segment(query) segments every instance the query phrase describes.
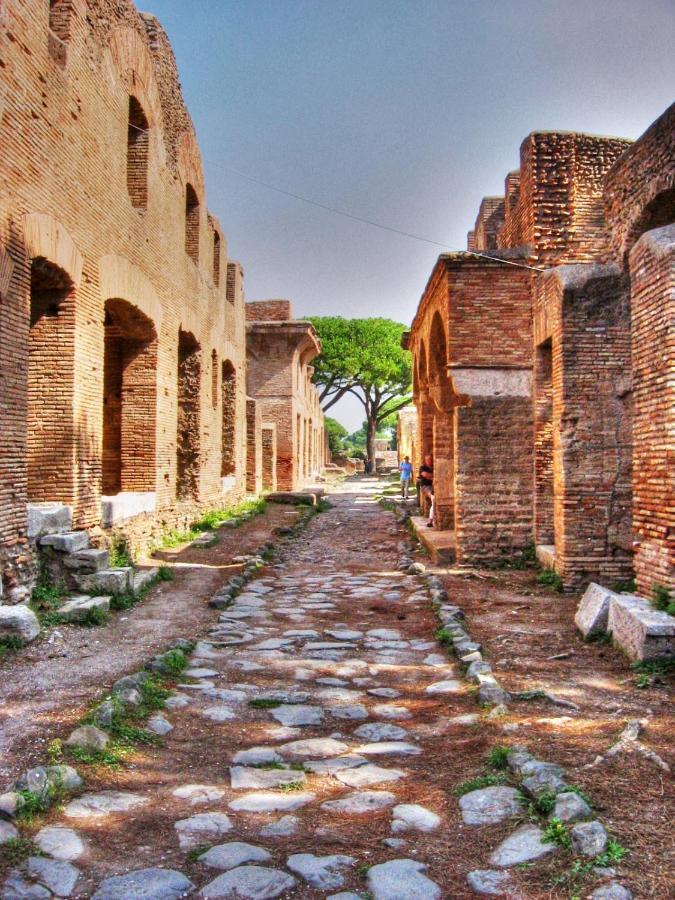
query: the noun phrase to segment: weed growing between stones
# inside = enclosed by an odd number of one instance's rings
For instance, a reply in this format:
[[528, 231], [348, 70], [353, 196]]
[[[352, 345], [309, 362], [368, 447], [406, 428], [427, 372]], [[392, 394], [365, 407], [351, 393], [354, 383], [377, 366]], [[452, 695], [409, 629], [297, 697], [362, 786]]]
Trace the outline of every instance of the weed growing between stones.
[[675, 657], [659, 659], [631, 663], [631, 668], [636, 674], [634, 683], [637, 688], [643, 689], [655, 686], [661, 684], [665, 684], [675, 676]]
[[109, 617], [106, 612], [102, 609], [94, 607], [87, 611], [86, 615], [77, 623], [84, 627], [98, 627], [107, 623], [109, 619]]
[[16, 790], [20, 800], [16, 813], [16, 819], [30, 825], [51, 807], [60, 805], [66, 799], [66, 792], [63, 786], [62, 779], [57, 775], [46, 782], [40, 793], [37, 793], [27, 789], [20, 789]]
[[247, 519], [260, 514], [264, 512], [268, 502], [263, 498], [252, 501], [246, 501], [233, 507], [211, 510], [206, 513], [198, 520], [192, 523], [191, 528], [199, 532], [208, 531], [218, 528], [226, 522], [235, 519]]
[[547, 843], [552, 843], [566, 850], [571, 850], [572, 846], [571, 839], [565, 824], [559, 818], [555, 817], [549, 821], [545, 830], [542, 836], [542, 842]]
[[612, 586], [612, 590], [618, 593], [634, 593], [637, 589], [636, 583], [634, 579], [627, 580], [622, 580], [618, 581]]
[[455, 795], [460, 797], [475, 790], [493, 786], [502, 785], [508, 782], [505, 775], [490, 774], [486, 774], [461, 782], [455, 786], [454, 791]]
[[110, 609], [116, 611], [125, 611], [130, 609], [140, 602], [155, 585], [161, 581], [169, 581], [173, 579], [173, 574], [169, 566], [163, 566], [152, 580], [136, 591], [131, 590], [121, 593], [112, 593], [110, 601]]
[[577, 891], [581, 889], [582, 884], [589, 875], [594, 875], [597, 868], [605, 868], [614, 866], [621, 862], [628, 852], [626, 848], [622, 847], [616, 840], [609, 837], [606, 850], [601, 854], [586, 862], [576, 859], [571, 866], [552, 878], [550, 883], [552, 887], [565, 886], [570, 892], [571, 898], [578, 897]]
[[670, 591], [665, 585], [655, 584], [652, 587], [652, 593], [653, 597], [652, 604], [657, 610], [666, 612], [671, 615], [675, 615], [675, 600], [671, 599]]
[[270, 698], [257, 698], [248, 701], [249, 707], [256, 709], [273, 709], [283, 705], [283, 701]]
[[506, 770], [508, 767], [508, 761], [509, 747], [502, 745], [498, 745], [493, 747], [488, 756], [488, 766], [493, 769], [498, 770]]
[[169, 566], [165, 565], [161, 565], [158, 569], [157, 576], [158, 580], [166, 582], [171, 581], [175, 578], [172, 570]]
[[44, 855], [42, 852], [31, 840], [22, 838], [11, 838], [0, 845], [0, 863], [9, 866], [16, 866], [21, 864], [28, 858], [32, 856], [39, 856]]
[[277, 788], [283, 792], [291, 792], [303, 790], [304, 786], [303, 782], [299, 781], [293, 781], [280, 784]]
[[535, 819], [548, 816], [554, 809], [556, 801], [556, 795], [550, 791], [544, 791], [538, 796], [533, 798], [519, 791], [520, 800], [526, 804], [528, 817], [531, 819]]
[[0, 637], [0, 658], [7, 652], [15, 652], [22, 649], [25, 646], [23, 640], [17, 636], [13, 635], [4, 635]]
[[187, 861], [193, 863], [197, 862], [202, 855], [212, 848], [213, 844], [204, 844], [191, 849], [186, 856]]
[[540, 585], [550, 587], [557, 592], [562, 593], [563, 591], [563, 583], [562, 578], [558, 573], [551, 569], [544, 569], [537, 578], [537, 583]]
[[135, 564], [132, 554], [127, 542], [126, 538], [120, 535], [113, 535], [109, 550], [109, 564], [111, 568], [126, 567], [133, 567]]
[[43, 628], [48, 628], [60, 623], [58, 616], [58, 610], [68, 593], [64, 582], [55, 583], [44, 562], [41, 562], [36, 585], [31, 596], [30, 606], [38, 618]]

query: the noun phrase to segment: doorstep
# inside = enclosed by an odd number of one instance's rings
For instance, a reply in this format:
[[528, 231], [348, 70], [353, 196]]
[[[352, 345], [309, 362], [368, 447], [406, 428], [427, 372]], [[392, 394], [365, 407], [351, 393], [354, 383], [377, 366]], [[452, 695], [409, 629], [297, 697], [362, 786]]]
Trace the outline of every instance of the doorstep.
[[426, 526], [427, 518], [420, 516], [412, 516], [410, 519], [415, 535], [428, 552], [433, 563], [455, 562], [455, 530], [440, 530]]

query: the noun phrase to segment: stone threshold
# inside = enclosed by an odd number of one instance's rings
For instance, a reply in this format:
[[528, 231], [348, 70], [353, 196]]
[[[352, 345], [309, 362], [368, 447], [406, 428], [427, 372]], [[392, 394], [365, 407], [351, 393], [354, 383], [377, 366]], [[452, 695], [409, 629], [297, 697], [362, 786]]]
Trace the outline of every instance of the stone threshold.
[[415, 535], [420, 542], [428, 552], [431, 560], [434, 564], [454, 562], [456, 545], [454, 530], [439, 530], [435, 528], [430, 528], [426, 526], [427, 519], [422, 516], [410, 516], [410, 521]]

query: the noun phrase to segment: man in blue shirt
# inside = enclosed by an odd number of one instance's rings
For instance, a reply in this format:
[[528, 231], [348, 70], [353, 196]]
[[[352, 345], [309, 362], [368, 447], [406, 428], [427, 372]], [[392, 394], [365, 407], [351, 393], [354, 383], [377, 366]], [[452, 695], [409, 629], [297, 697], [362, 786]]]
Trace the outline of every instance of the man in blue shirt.
[[407, 500], [409, 495], [409, 487], [412, 475], [413, 469], [409, 456], [406, 456], [399, 466], [401, 483], [401, 490], [403, 498]]

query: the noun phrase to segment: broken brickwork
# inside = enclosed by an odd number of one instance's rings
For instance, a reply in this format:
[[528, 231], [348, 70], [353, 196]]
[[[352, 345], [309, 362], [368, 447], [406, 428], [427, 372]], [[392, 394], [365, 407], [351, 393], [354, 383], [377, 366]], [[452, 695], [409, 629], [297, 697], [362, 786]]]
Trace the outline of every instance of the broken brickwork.
[[[0, 257], [0, 564], [5, 603], [23, 597], [22, 584], [33, 577], [27, 525], [27, 504], [53, 502], [72, 508], [73, 528], [96, 528], [106, 520], [125, 527], [135, 547], [148, 543], [163, 528], [186, 523], [198, 509], [238, 500], [245, 490], [245, 336], [241, 267], [228, 261], [225, 237], [217, 220], [207, 212], [202, 166], [191, 121], [182, 99], [173, 52], [159, 23], [124, 0], [64, 0], [56, 4], [29, 0], [5, 5], [0, 40], [2, 94]], [[126, 524], [115, 519], [124, 510], [139, 514]]]
[[311, 360], [321, 351], [318, 339], [311, 323], [292, 320], [290, 301], [273, 300], [246, 303], [248, 368], [247, 381], [248, 393], [259, 405], [263, 422], [275, 428], [276, 484], [277, 490], [295, 490], [320, 475], [326, 462], [324, 417], [312, 378]]
[[521, 144], [520, 169], [506, 176], [504, 197], [484, 198], [467, 249], [494, 257], [494, 261], [464, 253], [440, 256], [421, 300], [408, 342], [414, 358], [414, 397], [417, 408], [420, 453], [435, 453], [436, 526], [454, 529], [458, 561], [500, 559], [534, 541], [571, 590], [593, 579], [614, 583], [636, 575], [640, 591], [650, 594], [655, 584], [674, 588], [672, 506], [674, 469], [668, 448], [675, 420], [673, 386], [665, 374], [674, 365], [669, 329], [673, 314], [675, 190], [675, 107], [671, 107], [637, 142], [567, 132], [535, 132]]

